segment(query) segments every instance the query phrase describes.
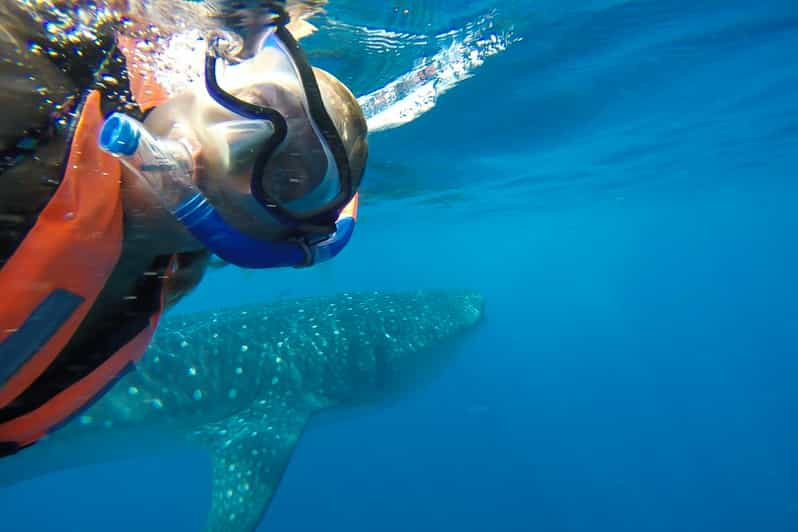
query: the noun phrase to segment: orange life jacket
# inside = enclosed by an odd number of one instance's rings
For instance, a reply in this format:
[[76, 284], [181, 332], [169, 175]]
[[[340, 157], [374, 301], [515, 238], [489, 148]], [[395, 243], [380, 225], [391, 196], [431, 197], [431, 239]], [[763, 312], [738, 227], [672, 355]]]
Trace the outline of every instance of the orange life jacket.
[[[162, 282], [158, 282], [159, 304], [142, 328], [106, 355], [97, 365], [64, 386], [53, 388], [44, 381], [94, 304], [119, 260], [123, 239], [123, 210], [120, 186], [121, 168], [118, 160], [98, 149], [97, 140], [103, 121], [100, 92], [92, 91], [85, 100], [71, 143], [63, 177], [55, 193], [39, 215], [35, 224], [0, 270], [0, 441], [0, 456], [12, 453], [34, 442], [82, 409], [145, 352], [158, 322], [163, 306]], [[137, 79], [135, 65], [128, 65], [131, 89], [140, 96], [139, 105], [145, 109], [163, 100], [165, 95], [149, 82]]]

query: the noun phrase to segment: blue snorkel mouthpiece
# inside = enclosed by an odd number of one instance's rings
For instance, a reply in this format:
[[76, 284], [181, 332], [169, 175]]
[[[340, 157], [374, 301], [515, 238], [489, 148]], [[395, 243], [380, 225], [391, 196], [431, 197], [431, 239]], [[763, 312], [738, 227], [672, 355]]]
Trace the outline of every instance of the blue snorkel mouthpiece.
[[117, 114], [113, 114], [106, 120], [100, 133], [99, 142], [101, 149], [112, 154], [123, 156], [130, 156], [134, 154], [138, 147], [140, 136], [139, 129], [134, 125], [133, 121], [126, 119], [125, 115]]
[[120, 113], [113, 113], [106, 120], [101, 129], [98, 140], [101, 149], [120, 159], [123, 165], [149, 185], [161, 202], [190, 232], [193, 236], [219, 257], [229, 263], [245, 268], [300, 267], [328, 260], [338, 254], [350, 239], [354, 228], [354, 219], [347, 216], [338, 219], [335, 233], [311, 247], [303, 241], [270, 242], [258, 240], [248, 236], [227, 224], [194, 183], [194, 158], [187, 143], [171, 139], [156, 138], [139, 121]]

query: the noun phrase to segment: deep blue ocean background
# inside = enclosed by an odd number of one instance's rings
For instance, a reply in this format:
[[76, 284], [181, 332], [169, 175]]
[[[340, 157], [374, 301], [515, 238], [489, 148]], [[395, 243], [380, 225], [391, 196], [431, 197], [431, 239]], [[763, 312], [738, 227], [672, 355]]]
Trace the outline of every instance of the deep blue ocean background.
[[[670, 1], [660, 0], [544, 9], [534, 2], [508, 4], [520, 42], [489, 61], [473, 77], [444, 96], [435, 109], [407, 127], [374, 135], [359, 227], [351, 245], [335, 262], [305, 271], [244, 272], [229, 268], [213, 272], [179, 310], [350, 290], [466, 287], [481, 290], [487, 298], [486, 320], [462, 345], [456, 360], [438, 380], [396, 402], [312, 427], [304, 436], [260, 531], [650, 532], [798, 532], [798, 186], [796, 172], [798, 141], [798, 4], [794, 1]], [[1, 490], [2, 531], [193, 531], [202, 528], [209, 503], [210, 466], [201, 455], [163, 455], [63, 472]]]

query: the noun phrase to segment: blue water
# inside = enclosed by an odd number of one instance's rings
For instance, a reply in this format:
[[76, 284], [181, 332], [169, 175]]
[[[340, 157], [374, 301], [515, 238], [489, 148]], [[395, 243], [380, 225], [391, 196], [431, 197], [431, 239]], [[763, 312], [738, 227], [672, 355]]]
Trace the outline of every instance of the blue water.
[[[527, 16], [514, 24], [523, 39], [440, 100], [437, 108], [409, 126], [373, 137], [365, 205], [354, 242], [334, 263], [305, 271], [243, 273], [229, 268], [213, 273], [182, 309], [361, 288], [471, 287], [486, 293], [487, 317], [440, 380], [398, 402], [311, 429], [303, 438], [260, 531], [586, 531], [786, 532], [798, 530], [798, 239], [798, 156], [798, 5], [793, 2], [677, 2], [664, 0], [550, 12], [530, 2]], [[209, 466], [200, 455], [168, 455], [59, 473], [0, 492], [4, 530], [159, 531], [201, 529], [209, 502]]]

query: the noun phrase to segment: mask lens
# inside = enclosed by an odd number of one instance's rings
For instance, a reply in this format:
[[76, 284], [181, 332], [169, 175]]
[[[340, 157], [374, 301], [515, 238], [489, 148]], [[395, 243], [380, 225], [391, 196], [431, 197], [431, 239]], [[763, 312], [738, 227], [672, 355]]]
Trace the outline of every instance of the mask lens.
[[248, 111], [259, 109], [279, 113], [286, 126], [286, 138], [277, 145], [270, 146], [267, 153], [262, 153], [254, 165], [252, 179], [253, 194], [269, 209], [276, 208], [289, 216], [306, 217], [322, 211], [341, 197], [344, 193], [336, 159], [325, 136], [313, 117], [311, 106], [323, 106], [322, 101], [310, 102], [299, 70], [287, 47], [276, 35], [272, 34], [267, 38], [261, 51], [252, 59], [233, 65], [220, 60], [214, 66], [218, 88], [225, 94], [240, 102], [234, 106], [224, 105], [229, 109], [247, 118], [254, 118]]

